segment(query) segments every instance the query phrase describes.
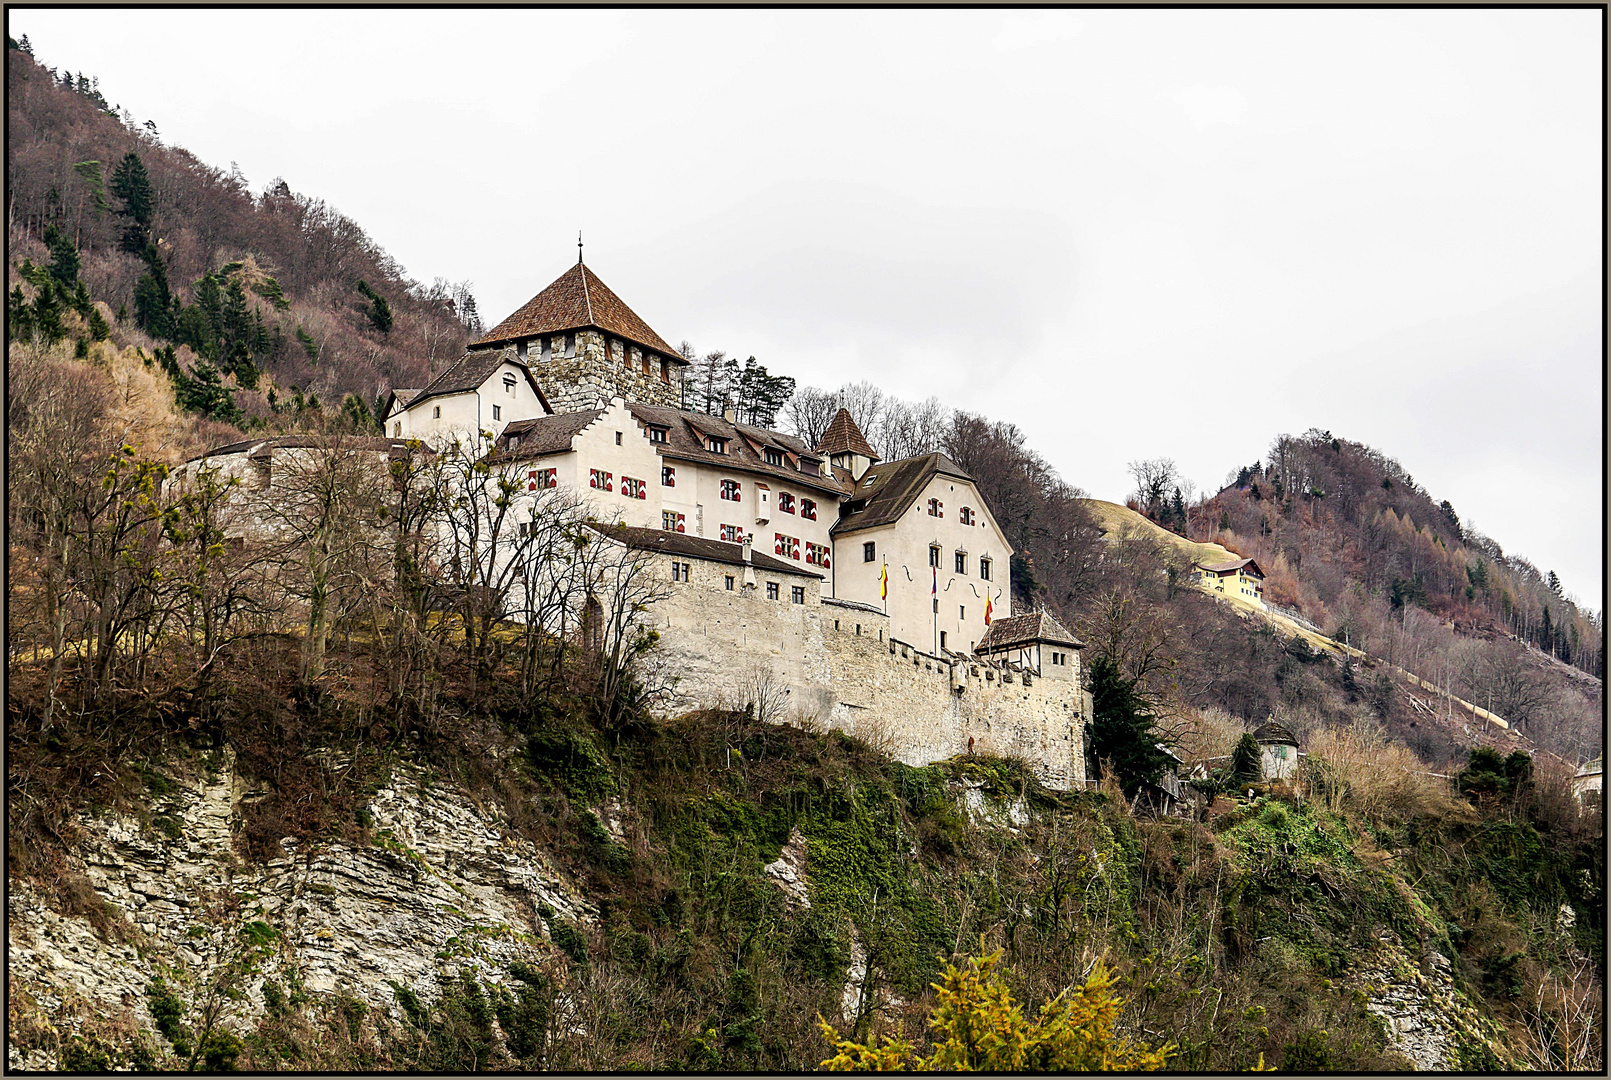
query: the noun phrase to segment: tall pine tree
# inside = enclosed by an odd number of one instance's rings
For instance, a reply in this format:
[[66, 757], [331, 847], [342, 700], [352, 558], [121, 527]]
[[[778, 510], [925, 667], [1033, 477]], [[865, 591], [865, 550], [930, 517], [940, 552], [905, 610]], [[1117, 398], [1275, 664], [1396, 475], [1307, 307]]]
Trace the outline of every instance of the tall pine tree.
[[1133, 796], [1144, 785], [1156, 785], [1169, 767], [1170, 758], [1158, 745], [1164, 736], [1156, 729], [1156, 718], [1136, 691], [1134, 680], [1125, 679], [1111, 657], [1097, 657], [1091, 667], [1094, 718], [1091, 727], [1091, 751], [1100, 769], [1110, 763], [1126, 795]]

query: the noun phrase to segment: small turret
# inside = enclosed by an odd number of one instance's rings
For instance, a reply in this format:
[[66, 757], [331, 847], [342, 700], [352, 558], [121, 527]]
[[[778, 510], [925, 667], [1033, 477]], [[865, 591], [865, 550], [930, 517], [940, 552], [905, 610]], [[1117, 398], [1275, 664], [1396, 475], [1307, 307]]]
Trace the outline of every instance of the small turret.
[[814, 449], [816, 453], [828, 459], [833, 467], [846, 469], [857, 483], [872, 465], [881, 460], [866, 439], [847, 409], [841, 407]]

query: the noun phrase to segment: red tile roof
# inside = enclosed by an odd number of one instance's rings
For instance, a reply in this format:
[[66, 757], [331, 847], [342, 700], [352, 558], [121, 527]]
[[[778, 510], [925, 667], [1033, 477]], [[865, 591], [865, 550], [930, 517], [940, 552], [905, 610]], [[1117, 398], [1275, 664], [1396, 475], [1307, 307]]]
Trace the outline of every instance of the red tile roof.
[[880, 458], [867, 441], [847, 409], [842, 407], [834, 417], [815, 448], [816, 452], [826, 457], [833, 454], [852, 452], [866, 456], [877, 462]]
[[524, 305], [471, 345], [476, 348], [537, 336], [578, 329], [595, 328], [656, 352], [675, 363], [686, 364], [685, 360], [583, 264], [577, 263]]

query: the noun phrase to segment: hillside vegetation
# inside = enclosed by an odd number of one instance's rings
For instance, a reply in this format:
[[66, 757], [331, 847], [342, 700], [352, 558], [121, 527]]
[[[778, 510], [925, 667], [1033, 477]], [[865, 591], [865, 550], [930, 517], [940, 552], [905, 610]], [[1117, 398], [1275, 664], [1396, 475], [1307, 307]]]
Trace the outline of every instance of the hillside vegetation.
[[[510, 613], [477, 545], [450, 559], [428, 546], [438, 524], [465, 531], [493, 509], [472, 460], [445, 452], [367, 469], [340, 439], [276, 479], [276, 490], [333, 493], [275, 537], [227, 541], [219, 523], [237, 488], [204, 481], [185, 493], [164, 488], [168, 465], [251, 430], [370, 431], [379, 388], [422, 383], [472, 332], [467, 289], [411, 284], [352, 221], [278, 183], [258, 196], [110, 109], [91, 80], [54, 73], [9, 48], [12, 261], [8, 286], [7, 874], [13, 889], [41, 902], [8, 924], [14, 965], [70, 923], [94, 956], [138, 974], [140, 993], [112, 1004], [19, 979], [7, 1007], [13, 1064], [58, 1068], [803, 1070], [894, 1038], [918, 1061], [982, 1061], [926, 1024], [972, 976], [1008, 1018], [1007, 991], [1028, 1017], [1070, 992], [1025, 1039], [1118, 1038], [1185, 1071], [1316, 1070], [1598, 1068], [1603, 1064], [1604, 852], [1601, 824], [1570, 792], [1571, 764], [1599, 749], [1601, 627], [1520, 560], [1466, 530], [1384, 454], [1321, 433], [1277, 441], [1270, 458], [1206, 500], [1155, 488], [1136, 500], [1149, 521], [1088, 501], [1011, 424], [850, 386], [844, 398], [885, 456], [943, 450], [974, 476], [1011, 543], [1014, 604], [1049, 606], [1079, 635], [1095, 701], [1096, 790], [1048, 792], [1025, 762], [967, 756], [915, 769], [839, 732], [766, 723], [766, 699], [663, 717], [652, 584], [584, 541], [585, 506], [556, 491], [510, 564], [553, 568], [542, 601], [568, 611], [604, 579], [616, 582], [603, 644], [547, 631], [532, 610]], [[377, 825], [376, 807], [408, 778], [475, 808], [502, 857], [554, 866], [587, 900], [569, 915], [526, 896], [522, 924], [440, 934], [431, 984], [398, 981], [377, 996], [306, 989], [312, 945], [288, 933], [293, 894], [272, 909], [232, 878], [327, 854], [371, 856], [411, 880], [449, 881], [453, 868]], [[1276, 600], [1382, 661], [1342, 662], [1187, 585], [1192, 556], [1257, 556]], [[147, 929], [95, 883], [134, 849], [201, 862], [211, 884], [178, 937]], [[1309, 754], [1290, 783], [1248, 775], [1246, 730], [1274, 716], [1295, 732]], [[1387, 666], [1420, 671], [1517, 722], [1518, 732], [1469, 731]], [[1204, 771], [1187, 814], [1152, 816], [1161, 742]], [[193, 791], [218, 792], [221, 847], [190, 853], [184, 831]], [[804, 386], [777, 415], [807, 435], [834, 396]], [[748, 365], [754, 414], [774, 407], [782, 382]], [[114, 855], [91, 866], [91, 837]]]

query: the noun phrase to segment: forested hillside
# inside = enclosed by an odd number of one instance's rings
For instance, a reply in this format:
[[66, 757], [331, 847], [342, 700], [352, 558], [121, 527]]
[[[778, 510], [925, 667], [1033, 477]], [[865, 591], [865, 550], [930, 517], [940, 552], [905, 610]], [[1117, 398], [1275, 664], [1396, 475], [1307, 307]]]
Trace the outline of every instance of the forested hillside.
[[[316, 422], [315, 400], [333, 415], [351, 394], [367, 415], [391, 386], [423, 386], [435, 371], [456, 360], [479, 323], [469, 283], [415, 282], [355, 222], [319, 198], [298, 193], [282, 178], [253, 193], [239, 172], [205, 164], [180, 147], [165, 144], [156, 128], [107, 103], [93, 78], [45, 67], [16, 46], [7, 49], [9, 288], [13, 331], [141, 350], [164, 361], [188, 410], [238, 425], [281, 428]], [[61, 327], [39, 303], [39, 284], [18, 271], [22, 260], [54, 265], [70, 294], [80, 281], [85, 287], [78, 320]], [[17, 309], [25, 302], [41, 316], [34, 325], [17, 325]], [[76, 274], [62, 269], [66, 258], [76, 258]], [[101, 323], [89, 319], [91, 304], [99, 308]]]

